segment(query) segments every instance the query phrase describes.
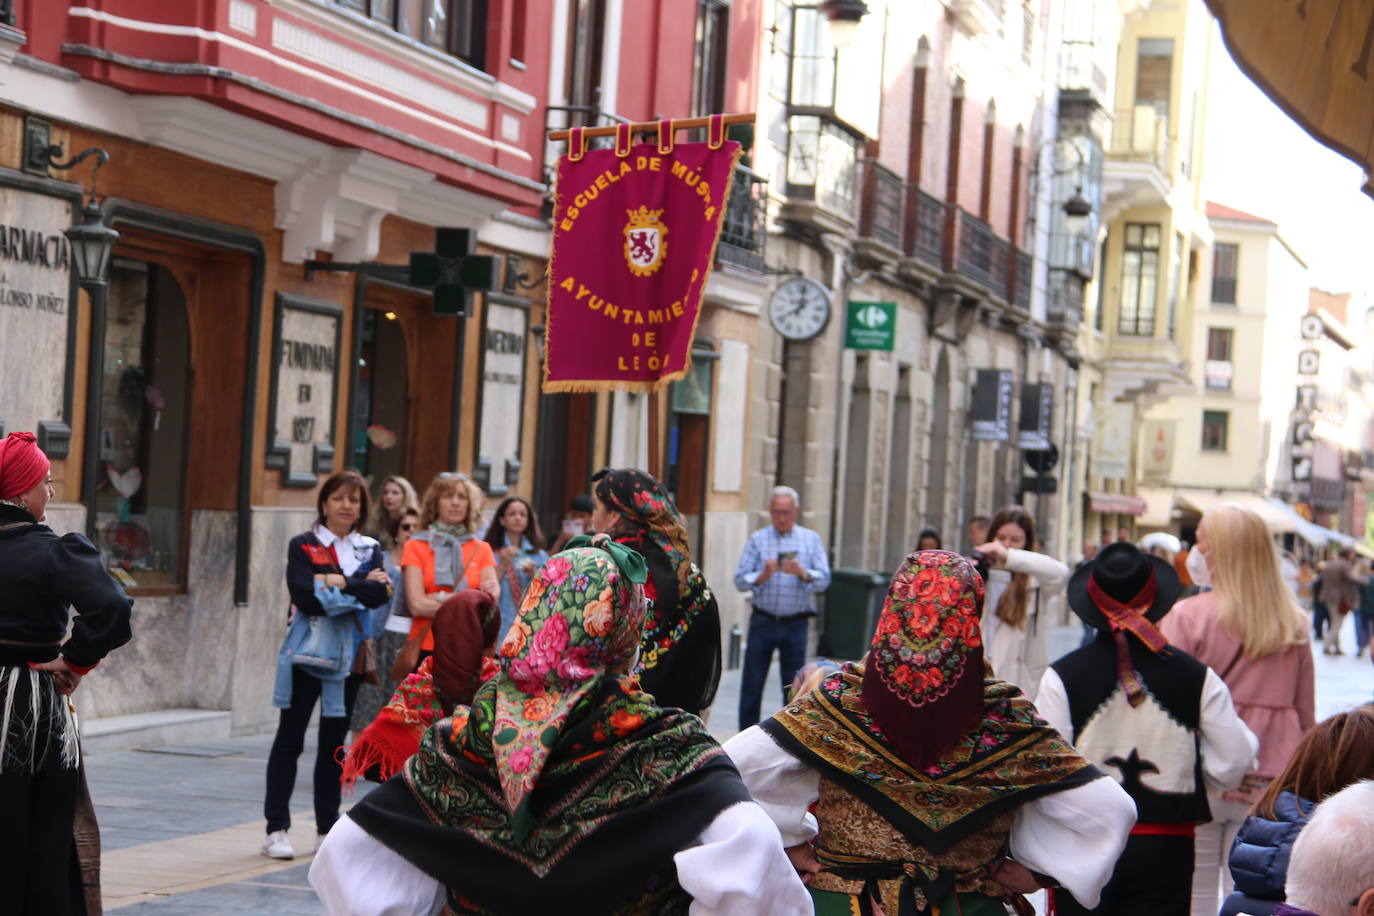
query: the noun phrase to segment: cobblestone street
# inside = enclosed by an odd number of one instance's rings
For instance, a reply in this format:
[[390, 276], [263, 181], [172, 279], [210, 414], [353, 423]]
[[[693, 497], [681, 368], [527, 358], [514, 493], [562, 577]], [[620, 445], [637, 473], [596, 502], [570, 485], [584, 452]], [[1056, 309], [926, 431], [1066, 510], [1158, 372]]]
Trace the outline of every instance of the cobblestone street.
[[[189, 916], [217, 913], [321, 914], [323, 910], [306, 880], [315, 839], [309, 782], [314, 751], [312, 729], [298, 773], [291, 838], [299, 858], [288, 862], [271, 861], [258, 854], [263, 835], [261, 813], [265, 766], [272, 735], [259, 735], [203, 745], [163, 747], [92, 755], [87, 758], [88, 776], [99, 819], [104, 850], [103, 880], [106, 908], [124, 915]], [[1366, 658], [1324, 656], [1316, 653], [1318, 718], [1374, 697], [1374, 665]], [[734, 733], [739, 670], [725, 672], [710, 722], [713, 732], [723, 740]], [[1073, 648], [1081, 632], [1075, 625], [1050, 631], [1051, 657]], [[778, 702], [776, 671], [770, 673], [764, 705]], [[1349, 652], [1354, 640], [1348, 624], [1344, 646]], [[86, 688], [99, 689], [98, 676]]]

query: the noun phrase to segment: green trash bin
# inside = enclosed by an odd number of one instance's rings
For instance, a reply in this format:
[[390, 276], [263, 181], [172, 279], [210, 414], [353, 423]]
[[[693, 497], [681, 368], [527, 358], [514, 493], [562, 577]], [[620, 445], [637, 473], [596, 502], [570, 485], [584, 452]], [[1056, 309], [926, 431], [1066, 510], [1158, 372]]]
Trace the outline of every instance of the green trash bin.
[[823, 625], [818, 647], [819, 653], [833, 658], [851, 660], [859, 659], [868, 650], [882, 607], [890, 577], [864, 569], [838, 568], [832, 570], [831, 584], [825, 592], [823, 614]]

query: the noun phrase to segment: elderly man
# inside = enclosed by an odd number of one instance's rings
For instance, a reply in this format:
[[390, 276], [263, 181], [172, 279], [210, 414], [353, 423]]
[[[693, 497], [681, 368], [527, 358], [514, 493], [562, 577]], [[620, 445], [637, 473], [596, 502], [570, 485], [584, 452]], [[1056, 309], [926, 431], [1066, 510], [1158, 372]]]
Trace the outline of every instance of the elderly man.
[[738, 590], [753, 592], [752, 612], [749, 623], [740, 690], [738, 729], [745, 729], [758, 723], [764, 684], [775, 650], [780, 653], [780, 672], [784, 703], [789, 685], [805, 661], [809, 618], [815, 616], [813, 593], [824, 591], [830, 583], [830, 568], [818, 533], [796, 523], [799, 510], [799, 496], [793, 488], [780, 485], [772, 491], [769, 509], [772, 524], [753, 533], [748, 540], [733, 579]]
[[1374, 825], [1374, 781], [1365, 780], [1349, 786], [1320, 803], [1299, 835], [1292, 849], [1285, 888], [1287, 900], [1274, 911], [1277, 916], [1374, 916]]

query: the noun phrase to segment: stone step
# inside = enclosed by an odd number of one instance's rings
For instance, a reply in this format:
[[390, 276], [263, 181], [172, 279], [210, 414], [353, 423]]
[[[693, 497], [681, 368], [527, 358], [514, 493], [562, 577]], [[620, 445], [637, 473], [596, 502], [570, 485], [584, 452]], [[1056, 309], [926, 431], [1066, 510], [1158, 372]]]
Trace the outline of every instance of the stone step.
[[231, 716], [230, 711], [184, 708], [174, 708], [131, 714], [81, 720], [82, 748], [86, 754], [95, 754], [172, 744], [186, 745], [227, 740], [230, 736]]

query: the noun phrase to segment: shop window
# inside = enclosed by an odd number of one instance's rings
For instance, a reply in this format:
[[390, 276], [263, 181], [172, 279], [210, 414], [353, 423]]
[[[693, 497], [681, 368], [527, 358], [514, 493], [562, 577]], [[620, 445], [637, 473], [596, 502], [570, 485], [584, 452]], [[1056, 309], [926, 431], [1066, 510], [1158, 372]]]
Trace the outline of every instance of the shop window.
[[1227, 451], [1227, 444], [1229, 417], [1229, 411], [1219, 411], [1208, 410], [1203, 411], [1201, 448], [1205, 451]]
[[1125, 229], [1124, 247], [1122, 261], [1121, 300], [1118, 312], [1118, 333], [1129, 336], [1153, 336], [1157, 294], [1161, 230], [1158, 224], [1127, 223]]
[[172, 274], [158, 265], [126, 259], [115, 259], [111, 266], [103, 360], [103, 397], [99, 406], [98, 473], [95, 534], [103, 557], [112, 574], [125, 586], [178, 586], [184, 581], [185, 511], [185, 466], [190, 392], [188, 319], [184, 294]]
[[338, 4], [355, 10], [383, 24], [404, 36], [481, 68], [484, 64], [483, 41], [486, 19], [486, 0], [334, 0]]
[[1218, 243], [1214, 246], [1213, 257], [1213, 269], [1211, 302], [1219, 304], [1236, 304], [1236, 290], [1238, 255], [1238, 245], [1229, 243]]

